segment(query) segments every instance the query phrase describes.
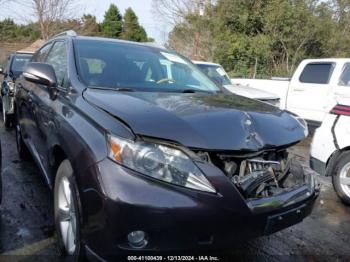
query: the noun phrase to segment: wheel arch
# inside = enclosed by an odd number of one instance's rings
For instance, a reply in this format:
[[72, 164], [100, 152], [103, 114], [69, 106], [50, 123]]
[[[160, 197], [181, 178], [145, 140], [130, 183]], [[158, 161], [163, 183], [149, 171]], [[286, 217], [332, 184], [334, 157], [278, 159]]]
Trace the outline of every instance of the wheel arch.
[[335, 151], [329, 158], [326, 164], [326, 176], [333, 176], [333, 172], [332, 172], [339, 159], [339, 158], [343, 153], [348, 152], [350, 151], [350, 146], [343, 148]]
[[63, 160], [68, 159], [68, 156], [65, 151], [60, 145], [57, 144], [53, 146], [50, 153], [50, 158], [49, 158], [51, 169], [52, 172], [50, 173], [52, 174], [51, 179], [51, 185], [54, 186], [55, 179], [57, 171], [59, 166], [63, 161]]

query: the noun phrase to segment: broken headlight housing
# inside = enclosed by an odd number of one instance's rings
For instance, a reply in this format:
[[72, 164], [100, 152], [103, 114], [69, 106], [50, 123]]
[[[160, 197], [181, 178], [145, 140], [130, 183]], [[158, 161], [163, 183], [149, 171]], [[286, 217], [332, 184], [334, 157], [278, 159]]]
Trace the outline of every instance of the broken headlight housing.
[[173, 184], [197, 190], [215, 193], [216, 191], [204, 175], [189, 157], [181, 150], [164, 145], [145, 141], [133, 141], [114, 136], [108, 135], [109, 157], [114, 161], [126, 167], [143, 174], [156, 179]]
[[292, 116], [296, 119], [299, 124], [304, 128], [304, 134], [306, 138], [309, 134], [308, 125], [306, 121], [307, 120], [305, 120], [302, 118], [298, 116], [293, 114]]

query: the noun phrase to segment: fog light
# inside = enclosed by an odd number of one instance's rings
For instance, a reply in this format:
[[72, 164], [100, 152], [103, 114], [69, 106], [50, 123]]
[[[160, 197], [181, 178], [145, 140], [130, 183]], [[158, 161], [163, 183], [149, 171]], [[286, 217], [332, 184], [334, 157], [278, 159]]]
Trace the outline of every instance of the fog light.
[[128, 241], [130, 246], [134, 248], [144, 248], [148, 243], [146, 233], [143, 231], [134, 231], [130, 233], [129, 233], [127, 237]]

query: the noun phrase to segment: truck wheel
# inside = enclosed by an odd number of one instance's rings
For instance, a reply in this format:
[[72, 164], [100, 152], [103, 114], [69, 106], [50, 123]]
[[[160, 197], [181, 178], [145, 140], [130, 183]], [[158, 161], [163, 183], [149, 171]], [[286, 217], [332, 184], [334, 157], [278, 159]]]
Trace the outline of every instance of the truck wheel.
[[340, 156], [334, 170], [335, 171], [332, 178], [333, 185], [336, 192], [339, 197], [345, 204], [350, 205], [350, 152], [345, 152], [340, 155]]
[[21, 132], [21, 129], [19, 124], [17, 120], [16, 127], [16, 137], [17, 151], [21, 160], [29, 160], [31, 159], [31, 155], [26, 145], [23, 140]]
[[81, 246], [80, 222], [81, 216], [79, 195], [72, 167], [69, 161], [66, 158], [60, 165], [57, 171], [55, 180], [54, 191], [54, 216], [58, 241], [61, 253], [63, 257], [72, 257], [74, 261], [82, 261], [84, 257]]

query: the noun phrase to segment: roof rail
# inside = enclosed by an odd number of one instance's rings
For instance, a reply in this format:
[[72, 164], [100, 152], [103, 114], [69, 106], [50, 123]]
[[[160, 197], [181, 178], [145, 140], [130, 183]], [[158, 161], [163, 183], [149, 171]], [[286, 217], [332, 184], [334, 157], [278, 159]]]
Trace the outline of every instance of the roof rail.
[[71, 37], [77, 36], [77, 33], [73, 30], [67, 30], [69, 31], [62, 32], [58, 34], [53, 36], [54, 37], [50, 37], [52, 38], [50, 39], [59, 37], [64, 36], [73, 36]]

